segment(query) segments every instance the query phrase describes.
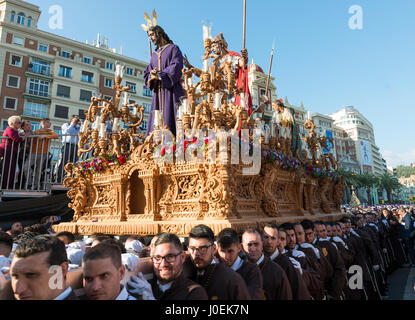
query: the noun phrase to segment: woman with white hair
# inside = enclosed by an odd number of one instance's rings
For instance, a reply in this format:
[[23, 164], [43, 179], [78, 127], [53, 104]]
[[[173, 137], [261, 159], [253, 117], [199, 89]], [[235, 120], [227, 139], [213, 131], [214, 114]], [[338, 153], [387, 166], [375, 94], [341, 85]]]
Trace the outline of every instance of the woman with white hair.
[[3, 157], [1, 178], [2, 182], [2, 189], [13, 189], [15, 177], [17, 158], [19, 148], [19, 144], [26, 139], [29, 135], [29, 133], [26, 133], [21, 137], [18, 132], [21, 127], [22, 121], [20, 116], [12, 116], [8, 118], [8, 123], [9, 127], [4, 131], [3, 136], [0, 147], [0, 157]]

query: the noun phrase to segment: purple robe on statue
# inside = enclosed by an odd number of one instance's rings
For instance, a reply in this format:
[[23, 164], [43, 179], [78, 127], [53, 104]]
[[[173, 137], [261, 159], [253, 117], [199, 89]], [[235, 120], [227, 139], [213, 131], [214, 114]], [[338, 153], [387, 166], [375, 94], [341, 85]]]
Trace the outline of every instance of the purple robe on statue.
[[[147, 128], [147, 137], [154, 129], [154, 111], [157, 110], [164, 110], [164, 124], [168, 126], [172, 133], [176, 136], [176, 108], [180, 102], [180, 98], [186, 95], [180, 81], [182, 76], [183, 62], [183, 57], [179, 47], [173, 44], [170, 44], [165, 47], [159, 49], [152, 54], [151, 61], [144, 73], [145, 84], [147, 85], [151, 76], [150, 74], [151, 70], [156, 69], [160, 71], [159, 75], [161, 79], [161, 87], [157, 88], [155, 92], [153, 87], [153, 94], [151, 110], [149, 116]], [[158, 53], [160, 53], [160, 62]]]

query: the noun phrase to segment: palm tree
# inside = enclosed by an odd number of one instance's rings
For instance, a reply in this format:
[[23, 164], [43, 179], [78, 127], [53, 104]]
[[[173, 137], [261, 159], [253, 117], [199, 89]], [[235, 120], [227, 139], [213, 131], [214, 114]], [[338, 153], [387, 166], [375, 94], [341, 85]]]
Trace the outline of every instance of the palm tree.
[[369, 202], [370, 205], [372, 203], [371, 198], [371, 194], [373, 186], [374, 185], [378, 183], [379, 178], [373, 174], [371, 173], [365, 173], [360, 175], [359, 176], [360, 183], [362, 187], [366, 188], [368, 202]]
[[387, 194], [388, 201], [390, 202], [392, 201], [391, 196], [393, 190], [396, 190], [401, 188], [401, 184], [399, 182], [397, 178], [387, 173], [386, 173], [379, 177], [378, 186], [381, 188], [386, 190]]

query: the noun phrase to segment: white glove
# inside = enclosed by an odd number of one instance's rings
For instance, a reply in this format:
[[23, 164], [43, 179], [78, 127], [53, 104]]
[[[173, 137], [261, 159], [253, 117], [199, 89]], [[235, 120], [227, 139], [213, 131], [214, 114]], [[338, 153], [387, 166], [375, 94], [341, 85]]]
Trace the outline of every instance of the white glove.
[[387, 248], [383, 248], [383, 251], [386, 255], [388, 253]]
[[292, 255], [296, 258], [305, 257], [305, 255], [302, 251], [296, 250], [292, 250]]
[[380, 268], [380, 266], [378, 265], [373, 265], [373, 269], [374, 271], [378, 271]]
[[298, 261], [293, 258], [289, 257], [290, 260], [294, 267], [299, 270], [300, 274], [302, 275], [303, 273], [301, 265]]
[[146, 280], [141, 272], [140, 272], [136, 275], [138, 276], [132, 276], [130, 280], [129, 282], [128, 280], [126, 287], [128, 292], [133, 295], [137, 296], [138, 295], [142, 296], [143, 301], [144, 300], [156, 300], [152, 292], [152, 289], [150, 283]]

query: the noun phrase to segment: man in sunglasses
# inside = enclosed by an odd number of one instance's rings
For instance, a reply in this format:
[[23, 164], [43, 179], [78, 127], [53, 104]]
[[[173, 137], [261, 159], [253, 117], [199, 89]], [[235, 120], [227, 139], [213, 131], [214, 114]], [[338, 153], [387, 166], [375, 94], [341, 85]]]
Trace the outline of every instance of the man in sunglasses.
[[153, 254], [152, 255], [153, 269], [155, 277], [150, 281], [153, 293], [157, 300], [207, 300], [208, 298], [205, 289], [193, 281], [184, 277], [183, 272], [183, 264], [187, 254], [183, 251], [180, 239], [174, 234], [168, 233], [164, 233], [158, 237], [154, 244]]
[[217, 261], [214, 256], [217, 250], [213, 231], [207, 225], [198, 225], [191, 230], [189, 236], [189, 242], [188, 251], [191, 257], [186, 259], [185, 266], [186, 274], [191, 279], [197, 282], [205, 288], [210, 300], [250, 300], [250, 295], [245, 282], [241, 276], [222, 262]]

